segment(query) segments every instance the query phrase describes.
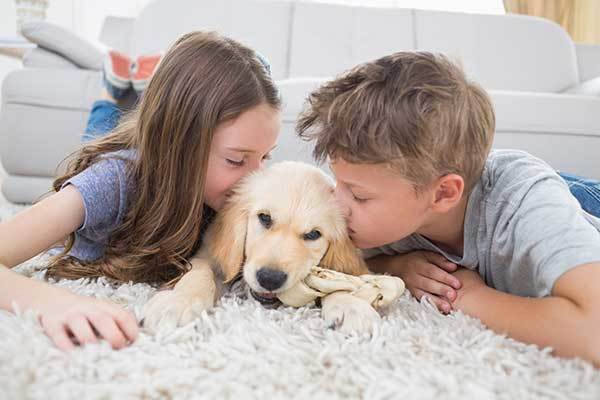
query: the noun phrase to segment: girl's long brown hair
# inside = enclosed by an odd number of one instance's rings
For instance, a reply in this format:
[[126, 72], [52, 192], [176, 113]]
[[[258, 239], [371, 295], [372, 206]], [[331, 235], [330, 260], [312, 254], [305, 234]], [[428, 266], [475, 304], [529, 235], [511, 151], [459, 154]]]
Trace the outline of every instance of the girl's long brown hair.
[[164, 56], [147, 87], [138, 106], [107, 136], [84, 147], [72, 157], [65, 174], [57, 178], [53, 184], [54, 191], [59, 191], [63, 183], [100, 160], [102, 156], [120, 150], [135, 149], [136, 157], [127, 161], [129, 180], [132, 184], [125, 215], [120, 226], [110, 235], [103, 257], [93, 262], [83, 262], [67, 254], [74, 244], [74, 233], [67, 239], [63, 252], [51, 260], [47, 273], [50, 277], [75, 279], [83, 277], [106, 276], [120, 281], [155, 282], [171, 285], [189, 269], [188, 259], [199, 246], [207, 218], [203, 195], [210, 149], [215, 129], [218, 124], [235, 118], [252, 107], [265, 103], [279, 110], [281, 102], [278, 92], [265, 66], [254, 51], [235, 41], [212, 32], [192, 32], [181, 37]]

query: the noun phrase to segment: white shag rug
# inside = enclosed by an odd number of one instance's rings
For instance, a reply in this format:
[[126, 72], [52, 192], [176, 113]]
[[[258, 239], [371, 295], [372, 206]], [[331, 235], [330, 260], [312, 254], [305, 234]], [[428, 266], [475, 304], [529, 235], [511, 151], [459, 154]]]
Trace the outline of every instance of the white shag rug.
[[[81, 348], [69, 354], [57, 350], [43, 332], [31, 313], [16, 314], [0, 311], [0, 399], [192, 399], [196, 398], [333, 399], [363, 398], [368, 399], [600, 399], [600, 371], [580, 360], [568, 360], [551, 357], [548, 349], [540, 350], [493, 333], [476, 320], [459, 313], [443, 316], [429, 303], [420, 304], [407, 293], [385, 312], [384, 320], [372, 337], [346, 336], [325, 327], [318, 309], [310, 308], [269, 310], [235, 290], [225, 297], [215, 310], [194, 323], [173, 332], [149, 336], [143, 332], [135, 343], [124, 350], [113, 351], [106, 342]], [[60, 281], [56, 284], [82, 294], [110, 299], [121, 304], [139, 316], [142, 307], [155, 290], [146, 284], [113, 285], [105, 279], [95, 280]], [[18, 267], [20, 273], [37, 278], [41, 276], [45, 258], [38, 257]], [[0, 220], [4, 220], [20, 208], [5, 203], [0, 206]]]

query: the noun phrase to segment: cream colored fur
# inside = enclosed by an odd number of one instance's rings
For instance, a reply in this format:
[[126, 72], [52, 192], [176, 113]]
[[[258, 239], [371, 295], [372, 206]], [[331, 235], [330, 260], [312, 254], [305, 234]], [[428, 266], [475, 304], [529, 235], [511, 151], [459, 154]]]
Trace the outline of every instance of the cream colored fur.
[[[359, 252], [352, 244], [348, 236], [344, 219], [334, 201], [332, 179], [315, 166], [297, 162], [281, 162], [251, 174], [238, 185], [208, 230], [202, 248], [191, 260], [192, 268], [176, 285], [173, 290], [160, 292], [150, 300], [144, 310], [145, 326], [151, 331], [156, 331], [161, 324], [168, 324], [173, 328], [189, 323], [203, 311], [211, 309], [218, 297], [218, 288], [221, 279], [228, 283], [241, 272], [250, 289], [256, 292], [265, 292], [256, 278], [257, 271], [265, 266], [285, 272], [287, 276], [285, 283], [272, 293], [282, 292], [292, 287], [309, 274], [312, 266], [317, 265], [353, 275], [360, 275], [368, 272]], [[323, 301], [323, 316], [328, 322], [344, 331], [368, 331], [380, 316], [366, 302], [340, 295], [326, 297]], [[272, 220], [272, 227], [266, 228], [259, 220], [259, 214], [268, 214]], [[322, 234], [317, 240], [307, 240], [303, 235], [315, 230]]]

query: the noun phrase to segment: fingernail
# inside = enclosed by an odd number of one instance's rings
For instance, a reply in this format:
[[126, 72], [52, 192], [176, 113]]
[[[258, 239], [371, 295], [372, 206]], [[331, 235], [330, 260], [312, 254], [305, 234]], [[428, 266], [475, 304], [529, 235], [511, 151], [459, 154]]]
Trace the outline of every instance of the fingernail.
[[454, 291], [450, 291], [450, 290], [446, 292], [446, 296], [449, 300], [453, 301], [454, 299]]

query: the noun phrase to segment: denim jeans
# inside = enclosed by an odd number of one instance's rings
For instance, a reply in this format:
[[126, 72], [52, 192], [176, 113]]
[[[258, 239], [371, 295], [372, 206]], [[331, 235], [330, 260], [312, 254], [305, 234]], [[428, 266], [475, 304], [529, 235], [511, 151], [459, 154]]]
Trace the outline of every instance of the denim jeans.
[[585, 178], [568, 173], [560, 172], [559, 174], [567, 183], [573, 196], [578, 200], [584, 210], [590, 214], [600, 218], [600, 181]]
[[81, 140], [84, 142], [90, 141], [105, 135], [116, 127], [122, 114], [122, 110], [113, 102], [106, 100], [99, 100], [94, 102], [88, 119], [86, 128]]

